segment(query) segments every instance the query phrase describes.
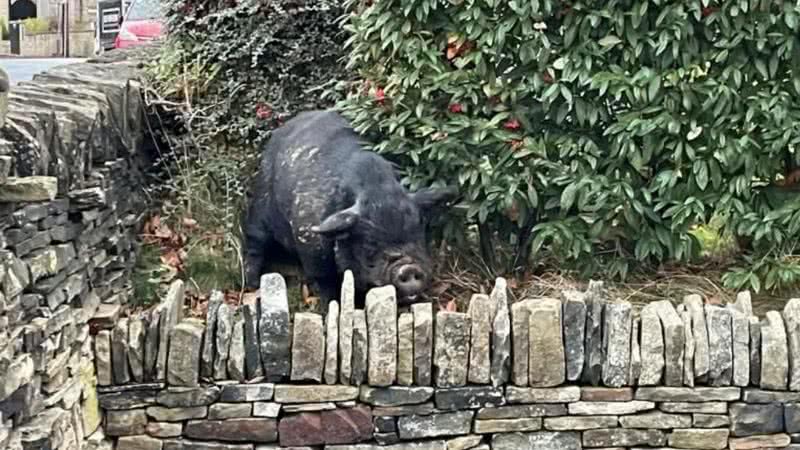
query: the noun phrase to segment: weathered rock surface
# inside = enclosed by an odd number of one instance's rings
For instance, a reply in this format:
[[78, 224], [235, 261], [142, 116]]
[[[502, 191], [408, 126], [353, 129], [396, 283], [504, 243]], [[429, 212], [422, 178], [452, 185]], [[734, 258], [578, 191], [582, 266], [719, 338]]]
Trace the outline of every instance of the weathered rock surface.
[[793, 391], [800, 391], [800, 298], [795, 298], [788, 301], [783, 310], [783, 317], [785, 325], [788, 347], [789, 364], [788, 385], [789, 389]]
[[437, 408], [444, 411], [451, 410], [475, 409], [492, 406], [502, 406], [505, 402], [502, 389], [488, 386], [465, 386], [467, 387], [449, 388], [441, 388], [436, 390], [435, 395], [435, 403]]
[[152, 417], [155, 421], [164, 422], [179, 422], [192, 419], [201, 419], [206, 417], [208, 412], [208, 407], [203, 406], [186, 408], [169, 408], [158, 406], [152, 406], [147, 408], [146, 412], [147, 416]]
[[683, 320], [669, 301], [663, 300], [654, 303], [662, 328], [664, 335], [664, 360], [665, 364], [664, 379], [664, 384], [668, 386], [683, 386], [684, 370], [685, 332]]
[[567, 415], [567, 407], [562, 404], [531, 404], [527, 405], [500, 406], [498, 407], [493, 406], [479, 409], [476, 416], [477, 419], [485, 420], [504, 419], [513, 419], [523, 417], [548, 417], [563, 416]]
[[784, 431], [784, 415], [783, 406], [779, 404], [764, 404], [756, 405], [740, 403], [735, 403], [730, 406], [731, 435], [735, 437], [742, 437], [767, 434], [780, 433]]
[[129, 322], [127, 318], [123, 318], [117, 322], [112, 332], [111, 341], [111, 350], [113, 378], [115, 384], [127, 384], [131, 379], [128, 359], [129, 331], [128, 326]]
[[291, 376], [291, 348], [290, 321], [287, 292], [285, 281], [279, 274], [266, 274], [261, 277], [260, 298], [260, 314], [259, 323], [261, 359], [267, 381], [280, 381]]
[[615, 429], [598, 429], [594, 430], [588, 430], [583, 433], [583, 445], [586, 447], [633, 447], [638, 446], [653, 447], [664, 446], [667, 442], [666, 436], [663, 431], [655, 430]]
[[759, 386], [761, 385], [761, 352], [762, 348], [761, 323], [757, 317], [749, 317], [749, 328], [750, 342], [749, 346], [750, 362], [750, 381], [752, 385]]
[[413, 376], [415, 384], [419, 386], [430, 386], [432, 382], [433, 346], [433, 312], [431, 303], [418, 303], [411, 306], [412, 310], [414, 322], [413, 336], [414, 342], [413, 341], [414, 361]]
[[582, 431], [596, 429], [614, 428], [618, 426], [618, 416], [604, 415], [606, 416], [577, 416], [555, 417], [548, 417], [544, 419], [544, 429], [552, 431]]
[[412, 313], [401, 313], [398, 319], [398, 350], [397, 373], [397, 384], [404, 386], [411, 386], [413, 383], [414, 361], [414, 318]]
[[512, 354], [512, 360], [511, 379], [514, 385], [522, 387], [529, 385], [529, 342], [530, 312], [536, 300], [527, 299], [511, 305], [512, 345], [513, 349]]
[[230, 350], [234, 329], [234, 310], [224, 302], [218, 309], [215, 336], [215, 354], [213, 375], [215, 380], [224, 380], [228, 379], [227, 369]]
[[606, 356], [603, 367], [603, 383], [610, 387], [620, 387], [627, 384], [630, 372], [632, 309], [630, 303], [624, 302], [606, 304], [604, 317], [603, 336], [603, 346]]
[[366, 303], [366, 312], [368, 339], [368, 365], [367, 376], [369, 384], [376, 387], [392, 385], [396, 381], [397, 369], [397, 311], [396, 292], [394, 286], [390, 285], [384, 287], [371, 289], [367, 294]]
[[185, 292], [183, 280], [175, 280], [170, 285], [166, 296], [158, 308], [160, 317], [159, 324], [159, 338], [158, 355], [156, 361], [155, 380], [166, 380], [167, 372], [167, 365], [170, 331], [183, 319], [183, 308]]
[[580, 386], [570, 386], [555, 388], [521, 388], [513, 386], [506, 386], [506, 398], [509, 404], [540, 403], [565, 403], [576, 402], [580, 400], [581, 394]]
[[128, 355], [129, 365], [133, 381], [140, 383], [144, 381], [144, 357], [145, 335], [145, 329], [143, 319], [138, 318], [132, 318], [129, 322], [129, 338]]
[[623, 428], [650, 429], [665, 429], [667, 430], [679, 428], [690, 428], [692, 425], [692, 416], [687, 414], [672, 414], [659, 411], [652, 411], [639, 414], [620, 416], [618, 421]]
[[563, 329], [566, 360], [566, 379], [569, 381], [575, 381], [579, 379], [582, 373], [585, 360], [584, 349], [586, 317], [587, 311], [586, 304], [584, 300], [584, 294], [577, 291], [566, 291], [562, 293], [564, 331]]
[[750, 326], [748, 317], [732, 305], [728, 305], [731, 315], [732, 337], [732, 357], [733, 361], [732, 380], [733, 385], [741, 387], [745, 387], [749, 385], [750, 369], [750, 334], [749, 330]]
[[268, 383], [260, 383], [258, 384], [230, 384], [223, 386], [219, 397], [219, 401], [224, 402], [256, 402], [272, 400], [275, 389], [275, 385]]
[[474, 294], [471, 299], [468, 310], [471, 325], [468, 382], [475, 384], [488, 384], [490, 380], [491, 358], [491, 347], [492, 325], [495, 311], [494, 305], [489, 296], [481, 294]]
[[242, 382], [246, 380], [245, 365], [245, 324], [244, 317], [240, 315], [235, 319], [232, 332], [227, 363], [228, 378], [237, 381]]
[[739, 399], [741, 394], [741, 389], [736, 387], [700, 387], [690, 388], [686, 387], [682, 388], [678, 387], [641, 387], [636, 390], [634, 399], [658, 402], [704, 402], [727, 401], [735, 401]]
[[274, 390], [274, 402], [283, 404], [290, 403], [308, 403], [341, 402], [353, 400], [359, 398], [359, 388], [353, 386], [337, 385], [275, 385]]
[[561, 302], [556, 299], [539, 299], [531, 309], [529, 320], [529, 384], [533, 387], [551, 387], [561, 385], [566, 380], [565, 358], [562, 331], [562, 324], [561, 315], [562, 309]]
[[[110, 386], [113, 382], [111, 364], [111, 332], [107, 330], [102, 330], [96, 335], [94, 342], [95, 365], [97, 372], [97, 384], [101, 386]], [[1, 398], [6, 396], [0, 395]], [[10, 371], [8, 373], [15, 373]]]
[[780, 313], [775, 311], [771, 311], [766, 314], [766, 319], [761, 325], [761, 365], [760, 388], [767, 390], [786, 390], [788, 386], [788, 379], [789, 367], [788, 360], [789, 356], [787, 338], [783, 319]]
[[632, 321], [631, 334], [631, 341], [630, 346], [631, 350], [630, 363], [630, 367], [628, 379], [628, 385], [636, 385], [641, 375], [642, 363], [641, 355], [640, 338], [641, 319], [639, 317], [635, 317]]
[[732, 382], [733, 368], [733, 343], [732, 320], [731, 310], [726, 308], [714, 305], [705, 305], [707, 323], [709, 338], [710, 359], [709, 382], [712, 386], [730, 386]]
[[258, 323], [258, 312], [256, 302], [242, 304], [240, 311], [243, 319], [244, 347], [244, 357], [245, 379], [252, 380], [263, 376], [263, 369], [261, 363]]
[[525, 449], [548, 450], [577, 449], [581, 449], [581, 440], [580, 433], [568, 432], [535, 432], [531, 433], [507, 433], [493, 434], [490, 447], [494, 450], [518, 450]]
[[581, 401], [568, 404], [569, 415], [626, 415], [655, 409], [655, 403], [647, 401], [635, 400], [627, 402], [585, 402]]
[[426, 402], [432, 398], [434, 394], [434, 389], [430, 387], [407, 387], [393, 386], [385, 388], [375, 388], [368, 386], [361, 386], [359, 398], [363, 402], [375, 406], [397, 406], [418, 404]]
[[293, 330], [291, 372], [291, 381], [311, 381], [322, 382], [325, 359], [325, 338], [322, 315], [314, 313], [299, 313], [294, 316]]
[[156, 402], [161, 405], [172, 408], [203, 406], [207, 406], [217, 401], [220, 395], [220, 388], [213, 386], [208, 387], [186, 388], [170, 387], [169, 389], [159, 392], [156, 398]]
[[641, 373], [639, 380], [639, 385], [646, 386], [658, 385], [662, 380], [665, 363], [664, 358], [664, 336], [662, 327], [658, 312], [658, 306], [652, 303], [645, 306], [641, 312], [641, 348], [640, 346], [642, 364]]
[[233, 419], [221, 421], [203, 420], [192, 420], [187, 423], [184, 430], [184, 435], [190, 438], [198, 439], [222, 441], [237, 442], [273, 442], [277, 441], [277, 425], [274, 419], [250, 418], [248, 419]]
[[591, 385], [598, 386], [602, 379], [602, 370], [606, 355], [603, 354], [602, 338], [603, 312], [606, 300], [605, 289], [603, 282], [594, 280], [590, 282], [584, 296], [584, 300], [587, 306], [587, 312], [585, 338], [584, 346], [585, 358], [584, 369], [581, 378], [583, 382]]
[[678, 305], [678, 312], [684, 325], [684, 337], [685, 341], [684, 348], [683, 377], [683, 383], [685, 386], [694, 387], [695, 383], [694, 372], [694, 363], [695, 343], [692, 331], [692, 318], [691, 313], [687, 310], [685, 304]]
[[338, 358], [339, 346], [339, 320], [340, 310], [338, 301], [331, 301], [328, 305], [328, 312], [324, 319], [325, 323], [325, 344], [324, 367], [324, 382], [329, 385], [336, 384], [339, 374], [339, 362]]
[[708, 330], [706, 322], [705, 312], [702, 298], [697, 295], [689, 295], [684, 298], [684, 304], [692, 319], [692, 334], [694, 341], [695, 354], [694, 357], [694, 375], [695, 379], [701, 378], [707, 375], [710, 369], [710, 347]]
[[705, 450], [720, 449], [726, 449], [728, 446], [729, 430], [686, 429], [676, 429], [669, 435], [668, 442], [671, 447], [686, 449], [701, 449]]
[[790, 436], [785, 434], [773, 434], [775, 435], [756, 436], [740, 438], [731, 438], [729, 442], [730, 450], [755, 450], [779, 448], [788, 448], [791, 442]]
[[503, 278], [497, 278], [490, 297], [495, 312], [492, 321], [491, 354], [491, 371], [490, 376], [491, 382], [494, 387], [498, 387], [507, 383], [510, 379], [511, 365], [511, 324], [508, 306], [507, 291], [507, 281]]
[[199, 376], [201, 349], [204, 327], [201, 321], [194, 319], [187, 319], [176, 326], [170, 333], [170, 346], [167, 369], [167, 380], [170, 385], [175, 386], [194, 387], [199, 386]]
[[210, 406], [208, 410], [208, 420], [220, 420], [251, 417], [253, 406], [251, 403], [217, 403]]
[[404, 440], [420, 439], [469, 434], [472, 427], [472, 421], [474, 413], [470, 411], [462, 411], [458, 412], [437, 414], [426, 416], [410, 416], [400, 417], [398, 421], [398, 430], [400, 438]]
[[339, 379], [341, 384], [350, 384], [352, 375], [353, 343], [353, 322], [355, 295], [354, 279], [352, 271], [346, 270], [344, 274], [341, 290], [341, 305], [339, 317], [339, 340], [340, 370]]
[[463, 313], [440, 311], [436, 317], [436, 333], [434, 359], [434, 376], [437, 387], [453, 387], [464, 386], [467, 381], [468, 359], [470, 331], [470, 321], [468, 316]]
[[353, 314], [353, 351], [351, 369], [351, 377], [350, 384], [359, 386], [366, 381], [368, 362], [368, 336], [365, 311], [361, 310], [355, 310]]
[[214, 369], [216, 338], [217, 314], [220, 306], [223, 302], [224, 298], [222, 291], [215, 290], [211, 292], [209, 299], [206, 321], [206, 326], [201, 361], [201, 376], [206, 379], [213, 379], [214, 375]]

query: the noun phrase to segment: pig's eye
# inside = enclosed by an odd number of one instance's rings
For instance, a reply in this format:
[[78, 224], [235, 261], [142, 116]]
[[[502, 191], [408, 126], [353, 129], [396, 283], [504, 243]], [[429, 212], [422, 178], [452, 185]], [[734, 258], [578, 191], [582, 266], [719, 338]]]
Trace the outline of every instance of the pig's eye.
[[403, 253], [395, 252], [389, 252], [391, 253], [387, 253], [386, 257], [389, 263], [390, 264], [391, 264], [401, 259], [403, 255], [401, 254]]

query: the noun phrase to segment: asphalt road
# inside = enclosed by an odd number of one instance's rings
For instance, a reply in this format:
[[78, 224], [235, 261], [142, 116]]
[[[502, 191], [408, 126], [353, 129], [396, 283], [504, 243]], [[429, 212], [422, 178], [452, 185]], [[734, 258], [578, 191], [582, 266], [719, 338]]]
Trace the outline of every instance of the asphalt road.
[[22, 81], [30, 81], [35, 74], [45, 71], [50, 68], [61, 65], [82, 61], [82, 59], [68, 58], [38, 58], [34, 59], [30, 58], [4, 58], [0, 60], [0, 65], [8, 74], [12, 85]]

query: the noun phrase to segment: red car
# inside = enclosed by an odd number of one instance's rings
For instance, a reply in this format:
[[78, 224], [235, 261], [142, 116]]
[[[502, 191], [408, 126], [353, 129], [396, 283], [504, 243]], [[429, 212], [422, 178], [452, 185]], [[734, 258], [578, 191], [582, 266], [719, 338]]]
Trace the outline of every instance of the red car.
[[114, 42], [114, 48], [125, 48], [143, 44], [158, 38], [162, 37], [164, 30], [159, 0], [133, 0], [126, 13], [117, 36]]

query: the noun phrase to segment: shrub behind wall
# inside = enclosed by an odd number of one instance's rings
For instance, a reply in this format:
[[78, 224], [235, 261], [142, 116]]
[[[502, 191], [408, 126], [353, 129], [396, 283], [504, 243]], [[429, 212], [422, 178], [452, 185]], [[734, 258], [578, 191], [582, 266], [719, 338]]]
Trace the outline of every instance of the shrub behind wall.
[[[658, 262], [690, 259], [699, 250], [690, 228], [718, 214], [728, 217], [725, 231], [752, 238], [759, 254], [791, 254], [800, 230], [800, 205], [780, 197], [781, 185], [800, 164], [800, 101], [800, 6], [795, 2], [739, 2], [640, 0], [596, 2], [465, 0], [349, 0], [349, 65], [365, 80], [354, 85], [341, 107], [361, 131], [379, 133], [386, 137], [375, 149], [402, 163], [411, 184], [426, 184], [438, 179], [459, 185], [467, 200], [466, 220], [485, 224], [485, 230], [499, 230], [505, 244], [517, 239], [523, 263], [527, 251], [549, 247], [562, 257], [589, 269], [600, 266], [604, 255], [614, 259], [605, 269], [620, 276], [629, 271], [629, 261]], [[450, 231], [459, 233], [464, 227], [456, 222]]]

